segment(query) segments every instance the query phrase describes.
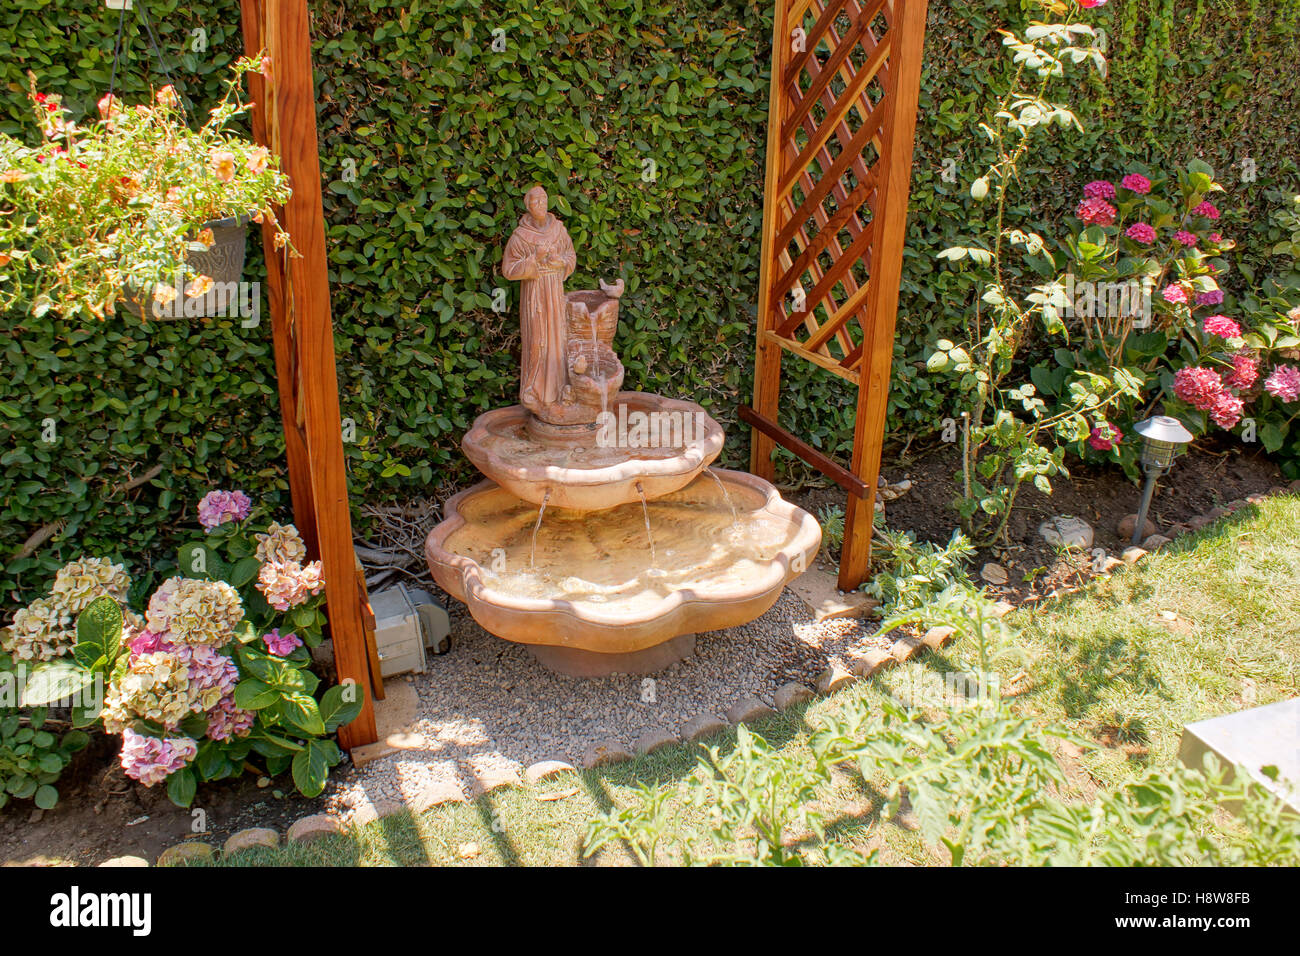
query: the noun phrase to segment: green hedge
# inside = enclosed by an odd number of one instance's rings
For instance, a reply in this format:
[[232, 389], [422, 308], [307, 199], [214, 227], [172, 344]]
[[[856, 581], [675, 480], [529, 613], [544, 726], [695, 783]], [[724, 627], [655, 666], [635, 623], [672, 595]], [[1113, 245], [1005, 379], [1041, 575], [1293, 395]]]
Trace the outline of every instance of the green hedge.
[[[418, 493], [441, 481], [471, 477], [457, 440], [482, 409], [515, 400], [516, 286], [495, 275], [502, 247], [520, 213], [520, 190], [536, 181], [548, 186], [579, 250], [578, 284], [622, 273], [628, 278], [618, 342], [630, 387], [694, 397], [728, 426], [727, 464], [744, 462], [748, 439], [734, 412], [750, 391], [762, 185], [770, 4], [727, 0], [563, 0], [540, 8], [523, 0], [312, 3], [321, 148], [343, 411], [358, 427], [348, 450], [354, 496], [376, 501]], [[65, 532], [31, 559], [7, 563], [0, 581], [7, 598], [39, 587], [48, 570], [82, 550], [136, 556], [213, 485], [232, 485], [286, 500], [268, 324], [152, 324], [118, 319], [88, 330], [10, 315], [1, 342], [7, 367], [0, 393], [0, 556], [8, 556], [42, 523], [66, 520]], [[1046, 223], [1072, 207], [1082, 182], [1112, 173], [1129, 158], [1173, 163], [1197, 154], [1221, 169], [1246, 156], [1256, 160], [1259, 178], [1229, 196], [1223, 232], [1244, 236], [1243, 265], [1261, 268], [1270, 192], [1297, 189], [1295, 161], [1278, 147], [1300, 142], [1295, 69], [1300, 0], [1175, 3], [1170, 0], [1115, 0], [1087, 17], [1109, 29], [1112, 75], [1078, 94], [1088, 133], [1039, 152], [1025, 214]], [[932, 254], [966, 233], [978, 210], [965, 196], [982, 160], [972, 126], [986, 106], [986, 87], [1004, 67], [995, 26], [1023, 18], [1019, 2], [931, 3], [891, 425], [895, 435], [933, 429], [950, 403], [920, 367], [925, 348], [958, 320], [967, 303], [953, 298]], [[17, 0], [0, 11], [0, 130], [33, 136], [24, 97], [28, 67], [72, 105], [88, 110], [107, 87], [116, 17], [97, 0]], [[154, 0], [148, 5], [176, 83], [202, 114], [226, 65], [241, 52], [237, 2]], [[827, 373], [790, 360], [785, 416], [815, 443], [843, 455], [851, 435], [852, 392]], [[163, 83], [142, 31], [127, 29], [131, 42], [117, 85], [131, 98]], [[149, 487], [103, 500], [112, 485], [159, 462], [165, 470]], [[489, 308], [497, 286], [509, 290], [505, 315]], [[40, 442], [46, 418], [57, 424], [58, 443]], [[944, 160], [955, 162], [958, 182], [943, 180]], [[644, 182], [647, 159], [658, 175]]]

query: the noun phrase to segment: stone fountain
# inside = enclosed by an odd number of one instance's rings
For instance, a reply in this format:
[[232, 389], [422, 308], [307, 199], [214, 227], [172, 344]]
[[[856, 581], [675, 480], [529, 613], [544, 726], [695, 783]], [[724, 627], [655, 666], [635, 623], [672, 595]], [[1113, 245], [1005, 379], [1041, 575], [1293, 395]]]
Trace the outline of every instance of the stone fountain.
[[769, 483], [746, 473], [708, 468], [722, 450], [725, 434], [699, 405], [647, 393], [621, 391], [625, 371], [612, 347], [625, 281], [565, 293], [564, 282], [577, 267], [573, 244], [540, 186], [525, 195], [526, 212], [506, 246], [501, 270], [507, 279], [521, 281], [521, 404], [481, 414], [461, 443], [467, 457], [488, 479], [452, 497], [426, 543], [426, 557], [437, 584], [467, 605], [474, 618], [492, 635], [525, 644], [546, 667], [580, 676], [653, 672], [693, 651], [695, 633], [746, 624], [772, 607], [787, 582], [808, 567], [820, 546], [821, 530], [811, 515], [784, 501]]

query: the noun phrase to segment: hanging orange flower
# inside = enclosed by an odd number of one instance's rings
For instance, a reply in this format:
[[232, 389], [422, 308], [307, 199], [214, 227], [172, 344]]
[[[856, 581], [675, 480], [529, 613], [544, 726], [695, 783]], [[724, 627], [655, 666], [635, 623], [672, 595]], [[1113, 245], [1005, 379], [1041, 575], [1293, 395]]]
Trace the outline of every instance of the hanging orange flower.
[[29, 175], [17, 169], [9, 169], [0, 173], [0, 182], [9, 183], [14, 183], [22, 181], [30, 177]]
[[263, 147], [258, 146], [251, 151], [246, 165], [249, 171], [256, 175], [263, 173], [268, 168], [269, 152]]
[[117, 97], [110, 93], [101, 98], [98, 102], [98, 110], [102, 119], [108, 119], [112, 113], [121, 111], [121, 102]]
[[225, 150], [219, 150], [212, 153], [210, 159], [210, 167], [218, 179], [228, 183], [235, 178], [235, 157], [232, 152]]
[[177, 294], [176, 290], [171, 286], [164, 284], [158, 284], [154, 287], [153, 294], [153, 300], [160, 305], [167, 305], [176, 298]]
[[196, 238], [196, 242], [201, 244], [210, 249], [215, 243], [215, 238], [212, 229], [208, 228], [201, 230]]
[[162, 106], [168, 108], [174, 108], [179, 105], [180, 100], [178, 94], [173, 85], [169, 84], [159, 89], [156, 95], [157, 102]]
[[204, 275], [200, 275], [193, 280], [186, 288], [186, 295], [191, 298], [196, 298], [205, 294], [213, 288], [213, 280], [208, 276]]

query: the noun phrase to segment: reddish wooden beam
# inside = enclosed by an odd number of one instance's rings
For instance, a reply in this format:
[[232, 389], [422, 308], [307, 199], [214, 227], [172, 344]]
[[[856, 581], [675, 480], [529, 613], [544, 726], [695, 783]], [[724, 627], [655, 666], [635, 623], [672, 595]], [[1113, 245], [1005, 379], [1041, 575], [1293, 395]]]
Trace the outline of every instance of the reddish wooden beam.
[[880, 174], [877, 215], [873, 220], [876, 254], [868, 286], [867, 319], [863, 329], [866, 360], [861, 370], [851, 470], [865, 482], [870, 492], [862, 498], [850, 497], [846, 507], [844, 542], [838, 582], [842, 591], [856, 588], [866, 579], [869, 567], [875, 490], [879, 475], [884, 437], [902, 265], [928, 0], [894, 0], [891, 25], [890, 109], [884, 130], [885, 151], [878, 164], [884, 168]]
[[775, 422], [758, 413], [748, 406], [741, 405], [738, 410], [739, 419], [766, 435], [779, 445], [785, 448], [816, 469], [823, 475], [833, 480], [852, 496], [862, 497], [868, 490], [861, 479], [826, 455], [784, 429]]
[[294, 192], [279, 215], [299, 255], [278, 255], [269, 243], [266, 250], [273, 328], [296, 523], [315, 540], [308, 543], [322, 562], [334, 658], [340, 679], [354, 681], [364, 696], [362, 711], [353, 722], [339, 729], [340, 744], [348, 749], [377, 740], [370, 688], [371, 679], [363, 615], [363, 595], [356, 576], [346, 478], [328, 278], [307, 0], [241, 0], [246, 45], [250, 53], [266, 50], [272, 62], [270, 82], [254, 81], [263, 94], [254, 118], [255, 136], [278, 155]]

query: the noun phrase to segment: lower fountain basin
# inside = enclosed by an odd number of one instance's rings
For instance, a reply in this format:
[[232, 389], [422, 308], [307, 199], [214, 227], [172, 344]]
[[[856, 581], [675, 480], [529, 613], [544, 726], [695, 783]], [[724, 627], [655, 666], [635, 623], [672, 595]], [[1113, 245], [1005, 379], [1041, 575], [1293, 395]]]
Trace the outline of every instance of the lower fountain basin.
[[461, 443], [466, 455], [479, 471], [527, 503], [574, 510], [602, 510], [641, 500], [642, 493], [651, 500], [672, 493], [693, 481], [721, 452], [724, 441], [723, 429], [698, 404], [640, 392], [620, 392], [609, 402], [609, 417], [603, 424], [542, 427], [521, 405], [495, 409], [480, 415]]
[[750, 474], [718, 469], [696, 478], [689, 486], [647, 503], [626, 504], [598, 513], [547, 508], [539, 525], [537, 507], [488, 480], [454, 496], [444, 507], [445, 520], [433, 529], [426, 542], [426, 558], [437, 584], [467, 605], [474, 619], [490, 633], [517, 643], [560, 647], [613, 655], [635, 653], [683, 635], [738, 626], [760, 616], [776, 601], [786, 583], [810, 566], [821, 544], [821, 528], [811, 515], [783, 500], [769, 483]]

